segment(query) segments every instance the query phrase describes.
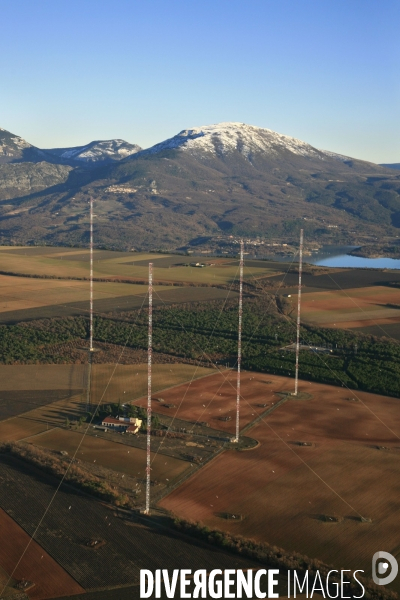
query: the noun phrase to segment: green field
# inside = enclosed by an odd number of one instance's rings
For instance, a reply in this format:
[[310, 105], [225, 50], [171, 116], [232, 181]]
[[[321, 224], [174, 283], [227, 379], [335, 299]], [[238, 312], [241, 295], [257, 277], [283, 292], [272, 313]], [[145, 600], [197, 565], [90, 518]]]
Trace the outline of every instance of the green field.
[[[88, 283], [83, 281], [63, 280], [52, 280], [24, 277], [20, 277], [0, 275], [1, 288], [0, 305], [0, 312], [14, 311], [54, 305], [84, 302], [88, 303], [89, 293]], [[145, 286], [138, 284], [126, 284], [114, 282], [96, 282], [94, 286], [94, 300], [98, 301], [111, 298], [119, 298], [127, 296], [146, 296], [147, 290]], [[154, 292], [166, 290], [164, 286], [154, 286]]]
[[[200, 284], [226, 284], [238, 278], [238, 264], [234, 259], [217, 259], [204, 257], [178, 256], [157, 254], [106, 252], [97, 249], [94, 253], [94, 277], [101, 278], [112, 278], [135, 279], [147, 281], [148, 277], [148, 262], [154, 262], [154, 280], [165, 282], [178, 282]], [[21, 274], [60, 277], [76, 277], [81, 278], [89, 276], [88, 251], [73, 249], [58, 249], [42, 247], [38, 253], [38, 248], [0, 247], [0, 270]], [[246, 277], [250, 278], [270, 275], [276, 275], [276, 269], [269, 268], [268, 263], [262, 264], [258, 267], [250, 267], [246, 269]], [[198, 262], [199, 260], [213, 265], [202, 268], [186, 266], [175, 266], [180, 263]], [[159, 267], [157, 261], [161, 261]], [[168, 258], [170, 262], [168, 267]]]

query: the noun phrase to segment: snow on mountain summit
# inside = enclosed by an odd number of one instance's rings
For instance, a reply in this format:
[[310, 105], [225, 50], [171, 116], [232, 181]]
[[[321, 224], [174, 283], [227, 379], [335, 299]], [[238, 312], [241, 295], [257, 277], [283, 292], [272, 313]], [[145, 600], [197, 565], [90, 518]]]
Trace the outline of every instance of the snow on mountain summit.
[[144, 151], [146, 153], [154, 154], [166, 149], [180, 149], [194, 154], [205, 152], [221, 155], [237, 151], [249, 159], [256, 153], [264, 153], [272, 155], [276, 155], [285, 150], [297, 155], [308, 156], [323, 159], [325, 153], [298, 139], [275, 132], [269, 129], [233, 122], [226, 122], [181, 131], [179, 134]]
[[36, 162], [41, 160], [45, 160], [45, 156], [44, 152], [32, 145], [22, 138], [0, 127], [0, 164], [11, 162], [19, 162], [24, 160]]
[[125, 140], [117, 139], [112, 140], [98, 141], [93, 141], [85, 146], [81, 146], [69, 148], [54, 148], [46, 151], [57, 156], [65, 160], [70, 160], [77, 161], [88, 164], [93, 164], [118, 160], [121, 160], [142, 150], [139, 145], [127, 143]]

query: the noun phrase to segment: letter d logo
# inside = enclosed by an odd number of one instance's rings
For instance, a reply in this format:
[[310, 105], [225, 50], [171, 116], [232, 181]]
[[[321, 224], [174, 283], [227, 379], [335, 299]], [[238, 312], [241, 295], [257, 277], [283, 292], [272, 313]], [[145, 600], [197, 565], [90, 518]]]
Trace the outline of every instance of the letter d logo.
[[[398, 573], [398, 565], [397, 561], [394, 556], [389, 553], [382, 551], [378, 551], [380, 552], [375, 553], [372, 560], [372, 577], [374, 582], [379, 585], [386, 585], [394, 581]], [[389, 572], [389, 573], [385, 578], [380, 576]], [[389, 567], [389, 563], [392, 571], [388, 572]]]

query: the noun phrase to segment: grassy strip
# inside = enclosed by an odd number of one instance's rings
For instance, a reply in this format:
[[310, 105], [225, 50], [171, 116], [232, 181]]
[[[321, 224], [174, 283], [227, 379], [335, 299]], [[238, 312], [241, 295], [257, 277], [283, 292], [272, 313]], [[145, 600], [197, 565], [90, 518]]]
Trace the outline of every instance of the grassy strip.
[[38, 448], [30, 444], [11, 442], [13, 443], [5, 443], [0, 445], [0, 453], [9, 454], [18, 458], [54, 476], [60, 480], [64, 477], [64, 482], [69, 484], [82, 491], [117, 506], [125, 506], [129, 505], [129, 498], [114, 486], [89, 473], [85, 470], [79, 467], [72, 459], [56, 456], [53, 452], [49, 452]]
[[[178, 518], [174, 520], [175, 528], [184, 533], [208, 543], [261, 562], [271, 568], [277, 568], [283, 571], [294, 570], [303, 575], [308, 571], [313, 576], [318, 570], [323, 579], [334, 568], [317, 559], [313, 559], [295, 552], [289, 552], [267, 543], [259, 542], [240, 536], [235, 536], [223, 531], [208, 528], [200, 523]], [[357, 578], [364, 584], [366, 594], [362, 597], [367, 600], [393, 600], [398, 598], [397, 594], [377, 585], [371, 580], [361, 576], [357, 572]], [[360, 587], [353, 582], [344, 586], [344, 592], [348, 598], [360, 597]], [[332, 583], [340, 583], [340, 574], [337, 578], [330, 576]], [[330, 590], [333, 594], [335, 589]]]
[[[24, 273], [0, 270], [0, 275], [12, 277], [18, 277], [49, 280], [76, 281], [89, 281], [90, 277], [66, 276], [61, 276], [46, 274]], [[154, 285], [169, 287], [194, 287], [211, 288], [230, 289], [231, 285], [220, 283], [197, 282], [183, 281], [168, 281], [160, 279], [162, 280], [153, 280]], [[118, 277], [119, 276], [112, 276], [108, 277], [93, 277], [94, 282], [116, 283], [120, 283], [138, 285], [148, 285], [148, 280], [145, 278], [138, 279]], [[249, 289], [253, 289], [255, 286], [250, 283], [246, 285]]]

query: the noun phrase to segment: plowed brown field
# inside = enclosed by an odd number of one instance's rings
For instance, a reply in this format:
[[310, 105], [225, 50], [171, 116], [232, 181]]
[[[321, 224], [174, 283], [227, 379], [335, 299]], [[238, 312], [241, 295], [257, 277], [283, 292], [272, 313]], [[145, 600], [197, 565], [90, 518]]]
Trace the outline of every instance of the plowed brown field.
[[39, 422], [22, 417], [17, 417], [0, 422], [0, 440], [3, 442], [17, 441], [37, 434], [46, 431], [46, 423]]
[[[331, 291], [312, 292], [304, 295], [302, 299], [302, 318], [306, 321], [327, 327], [349, 328], [366, 326], [376, 324], [388, 324], [400, 321], [400, 293], [399, 289], [381, 286], [370, 287]], [[293, 295], [292, 301], [293, 307], [297, 302], [297, 295]]]
[[[211, 427], [231, 433], [235, 433], [236, 403], [236, 372], [226, 370], [220, 373], [178, 386], [174, 388], [153, 395], [152, 407], [155, 412], [192, 422], [208, 422]], [[280, 398], [276, 392], [287, 391], [294, 389], [294, 380], [260, 373], [248, 372], [243, 372], [241, 382], [241, 395], [243, 399], [240, 414], [240, 428], [252, 421]], [[147, 404], [147, 398], [142, 398], [134, 403], [143, 407]], [[174, 404], [175, 407], [167, 408], [165, 404]], [[231, 417], [230, 421], [224, 421], [220, 418]], [[161, 404], [156, 398], [161, 398], [165, 401]], [[259, 404], [267, 404], [262, 408]]]
[[[321, 384], [301, 382], [300, 390], [313, 394], [310, 400], [289, 400], [246, 433], [260, 441], [260, 446], [249, 452], [228, 451], [217, 457], [161, 502], [161, 506], [182, 517], [270, 543], [336, 564], [341, 568], [370, 570], [371, 556], [381, 547], [396, 555], [400, 549], [398, 543], [398, 499], [400, 492], [398, 472], [400, 461], [400, 405], [398, 399], [358, 392]], [[290, 389], [292, 380], [269, 375], [273, 383], [267, 389], [283, 389]], [[243, 520], [225, 519], [220, 517], [221, 512], [242, 515]], [[324, 522], [324, 516], [338, 516], [339, 523]], [[372, 519], [372, 523], [361, 522], [360, 515]], [[254, 383], [264, 377], [254, 373]], [[304, 441], [311, 442], [312, 446], [299, 446]], [[247, 389], [244, 385], [243, 396], [247, 398]], [[251, 404], [257, 400], [252, 395]]]
[[0, 508], [0, 529], [1, 533], [0, 556], [0, 565], [8, 574], [12, 573], [25, 550], [24, 556], [13, 574], [13, 579], [18, 581], [23, 579], [34, 582], [35, 586], [25, 593], [33, 600], [39, 600], [83, 593], [84, 589], [38, 544], [33, 540], [28, 547], [30, 536], [4, 511]]

